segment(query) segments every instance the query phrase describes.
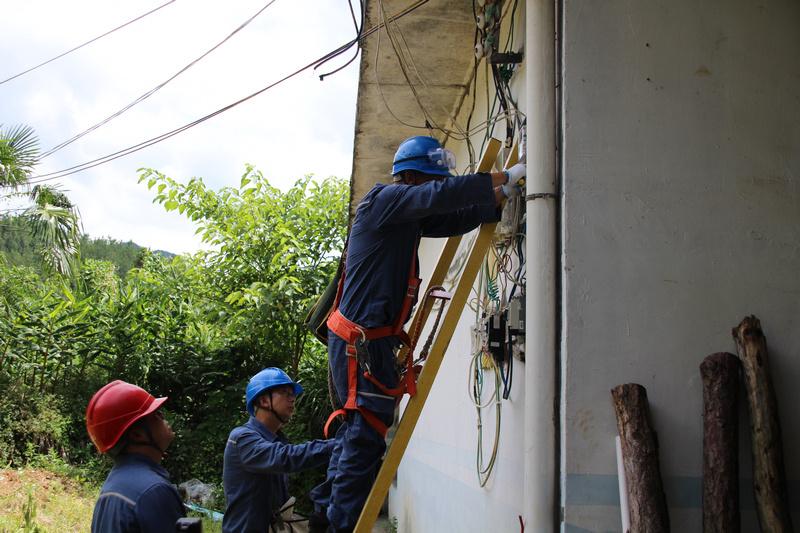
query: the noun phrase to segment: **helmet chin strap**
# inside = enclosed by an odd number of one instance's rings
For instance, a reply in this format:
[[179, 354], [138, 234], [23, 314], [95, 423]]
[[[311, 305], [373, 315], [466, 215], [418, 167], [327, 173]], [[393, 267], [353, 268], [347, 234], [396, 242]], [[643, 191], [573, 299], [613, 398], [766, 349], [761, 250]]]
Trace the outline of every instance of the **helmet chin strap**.
[[269, 394], [270, 404], [268, 408], [265, 409], [270, 412], [284, 425], [288, 422], [288, 418], [285, 419], [276, 412], [272, 407], [272, 392], [270, 389], [267, 393]]
[[163, 449], [157, 444], [149, 427], [149, 424], [146, 423], [142, 424], [142, 428], [147, 438], [147, 442], [141, 442], [133, 441], [129, 439], [126, 447], [132, 444], [142, 446], [148, 446], [154, 448], [159, 451], [162, 455], [166, 455], [166, 450]]

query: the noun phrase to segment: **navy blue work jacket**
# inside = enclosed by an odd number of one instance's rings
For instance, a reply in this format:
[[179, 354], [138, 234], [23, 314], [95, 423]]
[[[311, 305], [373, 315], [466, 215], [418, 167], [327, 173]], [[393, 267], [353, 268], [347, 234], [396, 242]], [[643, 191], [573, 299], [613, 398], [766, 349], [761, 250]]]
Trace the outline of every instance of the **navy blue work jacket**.
[[251, 532], [264, 533], [273, 521], [273, 515], [289, 499], [287, 474], [326, 464], [333, 449], [334, 440], [314, 440], [299, 444], [289, 444], [282, 434], [275, 435], [253, 416], [247, 423], [234, 429], [229, 435], [224, 454], [223, 481], [227, 507], [223, 521], [223, 533], [238, 533]]
[[486, 222], [494, 222], [500, 219], [501, 211], [495, 204], [495, 196], [490, 174], [481, 174], [451, 177], [441, 181], [431, 181], [418, 185], [395, 184], [374, 186], [359, 203], [350, 235], [345, 266], [345, 283], [339, 307], [342, 314], [354, 322], [369, 329], [393, 324], [400, 313], [407, 286], [409, 270], [418, 237], [445, 237], [463, 234]]
[[160, 465], [141, 455], [135, 454], [124, 454], [118, 457], [102, 488], [94, 509], [91, 529], [92, 533], [171, 533], [175, 531], [175, 524], [178, 519], [185, 516], [183, 504], [175, 486], [171, 484], [167, 471]]

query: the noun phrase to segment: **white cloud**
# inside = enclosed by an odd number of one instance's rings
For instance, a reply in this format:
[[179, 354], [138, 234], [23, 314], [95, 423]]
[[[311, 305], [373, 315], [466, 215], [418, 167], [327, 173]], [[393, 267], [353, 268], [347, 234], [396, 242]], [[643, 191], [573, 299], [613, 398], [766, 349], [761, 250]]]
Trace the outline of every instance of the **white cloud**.
[[[82, 212], [85, 231], [93, 236], [108, 236], [174, 252], [192, 251], [200, 246], [193, 227], [180, 216], [151, 203], [153, 193], [137, 183], [137, 167], [154, 167], [181, 181], [199, 175], [213, 188], [236, 185], [246, 163], [253, 163], [276, 185], [284, 188], [303, 175], [350, 177], [358, 61], [323, 83], [310, 71], [168, 140], [134, 154], [60, 180]], [[36, 130], [44, 150], [68, 138], [119, 109], [172, 74], [212, 46], [259, 9], [266, 1], [244, 0], [222, 3], [205, 0], [179, 0], [138, 22], [38, 70], [0, 86], [0, 124], [28, 124]], [[57, 170], [100, 157], [173, 129], [270, 84], [353, 37], [354, 30], [349, 10], [341, 0], [279, 0], [245, 28], [201, 62], [149, 98], [106, 125], [43, 161], [39, 173]], [[6, 3], [0, 22], [0, 56], [5, 58], [0, 69], [0, 80], [66, 50], [160, 4], [158, 0], [146, 3], [112, 3], [86, 0], [68, 3], [51, 0], [33, 0], [25, 3]], [[350, 58], [348, 54], [326, 66], [333, 69]]]

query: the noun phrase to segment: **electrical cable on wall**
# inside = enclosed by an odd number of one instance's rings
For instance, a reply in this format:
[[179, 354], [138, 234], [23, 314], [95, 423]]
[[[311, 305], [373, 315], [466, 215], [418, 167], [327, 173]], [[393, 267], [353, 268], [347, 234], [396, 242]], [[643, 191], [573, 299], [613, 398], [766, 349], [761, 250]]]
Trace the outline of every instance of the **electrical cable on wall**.
[[[467, 303], [475, 313], [471, 358], [468, 373], [470, 398], [476, 409], [477, 424], [476, 471], [480, 486], [485, 487], [498, 458], [503, 401], [512, 399], [515, 355], [524, 356], [524, 318], [521, 313], [525, 279], [524, 233], [525, 207], [522, 198], [516, 197], [506, 201], [493, 244], [481, 268], [477, 283]], [[505, 4], [502, 14], [496, 5], [498, 20], [491, 46], [486, 47], [486, 55], [476, 56], [476, 61], [486, 58], [483, 72], [486, 85], [486, 121], [477, 125], [472, 125], [476, 99], [474, 95], [467, 123], [469, 136], [482, 131], [481, 153], [492, 136], [496, 125], [502, 121], [506, 149], [510, 149], [515, 140], [519, 143], [525, 143], [525, 115], [518, 107], [511, 91], [510, 80], [516, 68], [514, 64], [499, 64], [489, 61], [489, 55], [499, 47], [499, 23], [510, 13], [510, 27], [504, 49], [499, 56], [501, 60], [517, 57], [508, 52], [513, 45], [514, 21], [517, 5], [516, 1]], [[486, 411], [494, 406], [494, 436], [489, 438]], [[472, 83], [474, 94], [479, 72], [476, 67]], [[484, 46], [486, 33], [479, 27], [478, 35], [485, 39], [479, 45]], [[491, 442], [491, 450], [486, 447]]]
[[[494, 391], [486, 403], [482, 403], [484, 379], [483, 362], [484, 354], [481, 350], [472, 355], [468, 374], [471, 378], [469, 385], [470, 396], [477, 411], [477, 438], [476, 469], [480, 486], [484, 487], [488, 481], [496, 461], [498, 452], [501, 421], [500, 384], [499, 373], [496, 365], [492, 368], [494, 375]], [[495, 428], [492, 448], [488, 462], [484, 458], [483, 435], [483, 409], [489, 407], [493, 402], [495, 407]], [[490, 356], [488, 359], [494, 364]]]
[[28, 73], [65, 56], [96, 41], [121, 29], [175, 2], [175, 0], [170, 0], [153, 9], [106, 32], [58, 55], [52, 58], [27, 69], [4, 80], [0, 81], [0, 85], [22, 76]]
[[277, 0], [271, 0], [241, 24], [223, 39], [211, 48], [195, 59], [186, 65], [166, 80], [157, 85], [114, 113], [97, 123], [68, 139], [54, 146], [40, 155], [40, 160], [58, 151], [98, 128], [104, 125], [146, 99], [185, 72], [214, 51], [230, 39], [237, 33], [248, 25], [259, 15], [274, 3]]
[[[382, 89], [378, 70], [380, 43], [380, 35], [376, 46], [375, 67], [376, 82], [382, 100], [386, 108], [395, 120], [408, 127], [418, 129], [436, 130], [465, 142], [468, 138], [468, 133], [460, 127], [454, 118], [452, 121], [456, 131], [451, 130], [439, 125], [431, 113], [423, 103], [419, 92], [411, 78], [410, 74], [413, 69], [416, 78], [426, 91], [431, 90], [424, 78], [420, 75], [402, 31], [395, 21], [388, 20], [382, 0], [378, 2], [384, 28], [397, 60], [406, 83], [426, 122], [423, 126], [411, 124], [399, 118], [389, 106]], [[444, 111], [446, 117], [450, 112], [444, 109], [440, 104], [436, 104]]]

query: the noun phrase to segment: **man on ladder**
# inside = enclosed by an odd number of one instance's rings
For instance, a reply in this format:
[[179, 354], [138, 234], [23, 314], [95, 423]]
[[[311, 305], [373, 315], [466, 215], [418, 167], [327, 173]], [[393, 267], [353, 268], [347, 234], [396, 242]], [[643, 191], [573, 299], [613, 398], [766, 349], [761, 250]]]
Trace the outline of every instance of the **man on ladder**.
[[444, 237], [463, 234], [486, 222], [496, 222], [500, 216], [500, 206], [505, 199], [519, 193], [518, 181], [526, 174], [524, 164], [515, 165], [506, 172], [482, 173], [453, 177], [450, 171], [455, 167], [455, 156], [432, 137], [418, 136], [403, 140], [395, 155], [392, 170], [394, 184], [374, 186], [359, 203], [351, 229], [335, 309], [327, 323], [329, 362], [336, 393], [344, 407], [331, 416], [344, 415], [344, 421], [337, 432], [326, 481], [310, 493], [318, 512], [327, 509], [330, 531], [351, 531], [355, 525], [370, 489], [385, 447], [385, 434], [392, 421], [395, 405], [403, 393], [415, 394], [415, 372], [412, 366], [413, 356], [409, 350], [404, 375], [400, 378], [395, 363], [394, 349], [401, 344], [410, 345], [409, 335], [402, 330], [415, 303], [420, 280], [418, 276], [417, 249], [420, 237]]

